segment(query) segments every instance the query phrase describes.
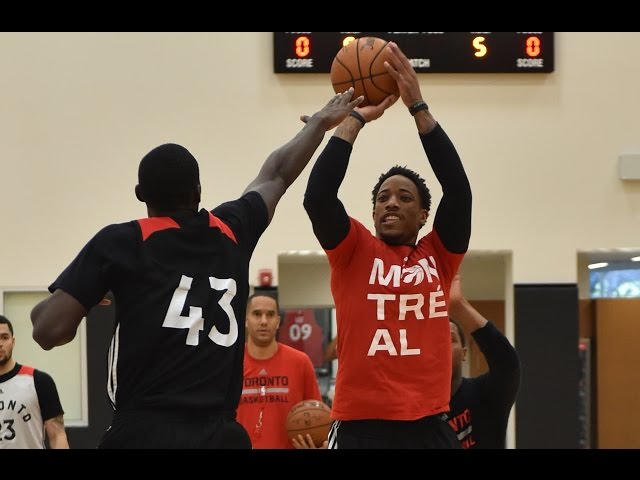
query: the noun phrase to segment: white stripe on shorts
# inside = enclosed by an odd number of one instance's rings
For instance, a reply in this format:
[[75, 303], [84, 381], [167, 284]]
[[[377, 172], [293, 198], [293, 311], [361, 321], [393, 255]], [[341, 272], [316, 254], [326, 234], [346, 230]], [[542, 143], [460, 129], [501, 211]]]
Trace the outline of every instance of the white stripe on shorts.
[[330, 430], [328, 436], [328, 449], [338, 449], [338, 441], [337, 437], [338, 431], [341, 421], [339, 420], [334, 420], [331, 425]]

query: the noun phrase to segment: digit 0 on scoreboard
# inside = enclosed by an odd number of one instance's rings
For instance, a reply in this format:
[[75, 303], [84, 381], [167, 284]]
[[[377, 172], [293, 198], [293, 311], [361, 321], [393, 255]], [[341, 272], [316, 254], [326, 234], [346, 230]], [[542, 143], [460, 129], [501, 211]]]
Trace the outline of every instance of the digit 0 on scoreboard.
[[295, 53], [297, 57], [302, 58], [309, 56], [310, 52], [310, 41], [308, 37], [304, 36], [298, 36], [295, 41]]
[[333, 59], [340, 48], [357, 38], [372, 36], [396, 42], [406, 55], [418, 73], [549, 73], [554, 71], [554, 32], [274, 32], [274, 73], [329, 73]]

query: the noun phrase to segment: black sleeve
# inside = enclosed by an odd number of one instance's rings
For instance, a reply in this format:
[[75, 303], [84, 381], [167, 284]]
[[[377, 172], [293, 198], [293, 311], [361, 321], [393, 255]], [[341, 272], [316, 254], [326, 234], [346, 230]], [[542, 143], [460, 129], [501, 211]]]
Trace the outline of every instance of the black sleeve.
[[472, 196], [469, 182], [460, 158], [452, 142], [438, 123], [434, 130], [428, 134], [420, 136], [424, 149], [434, 173], [442, 188], [443, 196], [438, 206], [434, 221], [434, 227], [447, 250], [454, 253], [465, 253], [468, 248], [471, 231], [471, 216]]
[[303, 205], [312, 223], [314, 234], [324, 249], [334, 249], [347, 236], [350, 226], [350, 220], [342, 202], [338, 198], [338, 190], [345, 176], [353, 146], [348, 142], [334, 136], [330, 138], [326, 146], [318, 158], [310, 174], [305, 193]]
[[59, 397], [55, 383], [52, 377], [48, 374], [42, 371], [35, 369], [34, 372], [34, 383], [40, 406], [43, 421], [46, 421], [52, 418], [54, 418], [64, 413]]
[[488, 398], [492, 400], [497, 409], [509, 412], [514, 402], [520, 386], [521, 366], [517, 352], [506, 337], [490, 322], [471, 334], [478, 345], [486, 360], [489, 368], [486, 384]]
[[[121, 247], [117, 247], [119, 238], [124, 238], [123, 229], [127, 229], [132, 234], [133, 230], [130, 223], [128, 227], [113, 225], [102, 228], [81, 250], [74, 259], [48, 288], [51, 293], [58, 289], [62, 289], [72, 296], [88, 310], [101, 301], [109, 290], [109, 277], [108, 273], [112, 262], [114, 252], [122, 252]], [[132, 243], [134, 236], [130, 235]]]
[[240, 229], [240, 233], [248, 247], [248, 251], [252, 254], [260, 238], [265, 231], [269, 224], [268, 210], [265, 202], [262, 196], [256, 191], [249, 191], [236, 200], [225, 202], [210, 211], [212, 214], [220, 218], [236, 229]]

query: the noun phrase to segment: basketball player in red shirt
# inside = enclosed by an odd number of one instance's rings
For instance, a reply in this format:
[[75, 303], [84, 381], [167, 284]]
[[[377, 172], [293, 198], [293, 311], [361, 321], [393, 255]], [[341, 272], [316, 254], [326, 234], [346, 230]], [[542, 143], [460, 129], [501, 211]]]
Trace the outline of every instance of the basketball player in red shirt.
[[413, 118], [427, 158], [443, 192], [430, 232], [418, 239], [430, 213], [431, 195], [423, 179], [415, 171], [397, 165], [380, 176], [373, 190], [373, 209], [374, 235], [361, 223], [348, 215], [337, 194], [345, 175], [355, 139], [368, 122], [378, 118], [398, 99], [391, 95], [379, 105], [356, 108], [339, 126], [314, 165], [305, 193], [304, 206], [311, 220], [315, 234], [326, 253], [331, 267], [331, 288], [336, 308], [338, 367], [332, 413], [334, 420], [329, 437], [329, 448], [461, 448], [455, 433], [442, 416], [449, 408], [452, 366], [450, 330], [447, 310], [450, 285], [467, 250], [471, 231], [471, 189], [463, 166], [454, 146], [423, 100], [417, 76], [410, 62], [394, 42], [387, 44], [389, 58], [385, 65], [398, 84], [400, 96]]
[[237, 412], [237, 418], [249, 434], [254, 449], [291, 449], [295, 447], [288, 437], [285, 420], [292, 407], [303, 400], [322, 400], [313, 365], [309, 357], [306, 353], [276, 341], [276, 335], [280, 322], [279, 307], [275, 297], [262, 293], [257, 293], [249, 297], [246, 318], [247, 342], [244, 354], [244, 369], [242, 394]]

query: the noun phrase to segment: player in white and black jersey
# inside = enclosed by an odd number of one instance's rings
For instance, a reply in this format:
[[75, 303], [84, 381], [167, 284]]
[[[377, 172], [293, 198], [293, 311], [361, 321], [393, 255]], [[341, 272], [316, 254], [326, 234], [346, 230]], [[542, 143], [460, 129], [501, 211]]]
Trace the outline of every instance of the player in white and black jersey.
[[15, 344], [13, 325], [5, 316], [0, 315], [0, 449], [43, 449], [47, 446], [54, 449], [68, 449], [69, 445], [64, 426], [64, 413], [53, 377], [45, 372], [26, 365], [19, 364], [13, 358], [13, 351]]
[[210, 211], [199, 208], [201, 190], [198, 163], [188, 150], [178, 144], [164, 144], [150, 151], [140, 162], [135, 196], [147, 205], [148, 218], [106, 226], [90, 240], [71, 263], [49, 287], [52, 295], [34, 307], [32, 316], [34, 338], [45, 350], [64, 344], [74, 338], [78, 326], [89, 310], [111, 291], [115, 301], [116, 325], [109, 353], [108, 393], [115, 412], [112, 424], [99, 444], [103, 448], [251, 448], [247, 432], [234, 420], [242, 388], [246, 304], [249, 292], [249, 263], [259, 238], [268, 226], [280, 198], [305, 167], [324, 137], [325, 132], [335, 127], [362, 101], [362, 96], [352, 100], [353, 88], [335, 96], [318, 112], [309, 118], [305, 126], [294, 138], [271, 154], [240, 198], [223, 203]]

